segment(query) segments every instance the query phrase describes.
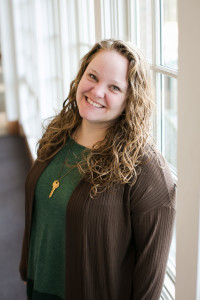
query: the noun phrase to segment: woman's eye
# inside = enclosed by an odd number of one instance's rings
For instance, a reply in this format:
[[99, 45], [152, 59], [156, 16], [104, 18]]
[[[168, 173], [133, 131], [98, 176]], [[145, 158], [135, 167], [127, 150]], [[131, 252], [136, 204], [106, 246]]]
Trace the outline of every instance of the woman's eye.
[[112, 89], [115, 91], [120, 91], [120, 88], [114, 85], [113, 84]]
[[91, 74], [89, 74], [89, 77], [94, 80], [96, 80], [97, 79], [95, 75]]

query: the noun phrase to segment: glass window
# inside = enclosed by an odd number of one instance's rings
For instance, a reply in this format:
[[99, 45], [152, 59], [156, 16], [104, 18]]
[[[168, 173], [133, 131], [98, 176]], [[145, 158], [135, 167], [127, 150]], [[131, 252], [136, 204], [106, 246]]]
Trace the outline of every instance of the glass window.
[[149, 61], [152, 62], [152, 9], [151, 0], [139, 0], [141, 1], [137, 1], [138, 21], [138, 29], [137, 27], [138, 35], [138, 45], [143, 51]]
[[175, 168], [177, 168], [177, 79], [175, 79], [171, 77], [163, 75], [162, 81], [163, 81], [164, 102], [164, 106], [163, 135], [163, 141], [164, 143], [163, 152], [168, 162], [169, 163]]
[[128, 8], [130, 8], [130, 4], [129, 6], [126, 1], [122, 0], [103, 0], [101, 1], [102, 7], [102, 39], [107, 39], [111, 38], [118, 39], [127, 39], [127, 28], [128, 30], [127, 22], [128, 14], [130, 19], [130, 13], [127, 12]]
[[[168, 1], [162, 0], [154, 0], [152, 8], [152, 17], [154, 17], [153, 24], [154, 24], [152, 36], [155, 38], [152, 41], [152, 52], [153, 50], [151, 68], [156, 79], [154, 82], [156, 98], [156, 105], [157, 105], [154, 128], [155, 137], [159, 148], [172, 168], [173, 174], [176, 175], [177, 161], [176, 157], [177, 153], [177, 65], [178, 61], [177, 57], [178, 53], [177, 41], [178, 43], [177, 20], [177, 0], [172, 0]], [[148, 32], [146, 32], [147, 36]]]
[[177, 69], [178, 65], [178, 34], [177, 13], [177, 1], [175, 0], [161, 0], [160, 4], [161, 34], [161, 64], [164, 66]]
[[94, 10], [94, 2], [90, 0], [78, 0], [77, 10], [78, 14], [78, 34], [79, 38], [78, 38], [80, 45], [84, 48], [80, 52], [85, 54], [89, 49], [90, 45], [93, 45], [95, 39]]
[[177, 79], [160, 73], [156, 73], [156, 110], [154, 130], [154, 134], [156, 138], [158, 148], [159, 148], [165, 157], [171, 168], [172, 168], [174, 173], [176, 172], [177, 164], [177, 87]]
[[[128, 5], [131, 9], [131, 15], [129, 15], [129, 26], [133, 26], [129, 30], [132, 40], [145, 54], [150, 64], [151, 72], [156, 104], [153, 117], [153, 134], [157, 144], [158, 149], [162, 152], [168, 163], [171, 168], [175, 183], [177, 179], [176, 173], [177, 163], [177, 86], [178, 52], [178, 36], [177, 13], [177, 0], [138, 0], [132, 1], [130, 0]], [[165, 279], [161, 297], [160, 299], [175, 299], [175, 274], [176, 252], [176, 234], [174, 229], [173, 239], [171, 246]]]

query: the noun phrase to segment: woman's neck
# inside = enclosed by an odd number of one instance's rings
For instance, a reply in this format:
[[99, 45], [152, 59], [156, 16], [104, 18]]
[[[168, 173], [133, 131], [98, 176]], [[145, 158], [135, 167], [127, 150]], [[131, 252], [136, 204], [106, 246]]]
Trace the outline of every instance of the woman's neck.
[[82, 122], [80, 126], [75, 133], [73, 137], [77, 143], [84, 146], [88, 148], [92, 148], [92, 147], [95, 143], [104, 139], [107, 127], [100, 126], [95, 124], [91, 124], [83, 121]]

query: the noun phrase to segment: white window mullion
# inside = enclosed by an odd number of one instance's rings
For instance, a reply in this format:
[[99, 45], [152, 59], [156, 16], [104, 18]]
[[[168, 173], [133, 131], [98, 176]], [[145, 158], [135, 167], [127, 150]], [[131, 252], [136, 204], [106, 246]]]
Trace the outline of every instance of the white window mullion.
[[137, 21], [136, 4], [136, 0], [128, 0], [127, 5], [127, 18], [128, 26], [127, 31], [129, 39], [135, 44], [137, 44]]
[[136, 32], [137, 38], [137, 45], [139, 48], [141, 43], [140, 40], [140, 29], [139, 14], [139, 0], [135, 0], [135, 8], [137, 17], [136, 20], [136, 30], [137, 34]]
[[[112, 26], [112, 38], [118, 39], [119, 37], [119, 12], [118, 7], [119, 9], [119, 0], [111, 0], [111, 10]], [[122, 13], [121, 11], [120, 13]]]
[[158, 39], [157, 38], [157, 22], [156, 7], [155, 0], [151, 0], [152, 14], [152, 64], [153, 68], [154, 68], [156, 64], [157, 50]]
[[155, 73], [156, 79], [155, 91], [156, 105], [156, 136], [157, 145], [160, 150], [162, 149], [162, 101], [161, 103], [162, 95], [162, 85], [161, 76], [159, 73]]
[[116, 23], [117, 33], [117, 37], [118, 39], [127, 40], [128, 34], [128, 14], [127, 8], [128, 6], [128, 1], [126, 0], [117, 0], [116, 3], [116, 10], [117, 16]]
[[113, 17], [112, 4], [112, 0], [102, 0], [103, 16], [103, 34], [102, 38], [105, 39], [111, 38], [113, 35]]
[[117, 18], [116, 13], [116, 1], [112, 0], [110, 0], [110, 8], [111, 24], [111, 36], [109, 37], [114, 38], [116, 38], [117, 34], [117, 29], [115, 25], [115, 19]]
[[173, 70], [167, 67], [153, 64], [152, 63], [151, 68], [152, 70], [156, 72], [159, 72], [167, 76], [177, 79], [178, 77], [178, 72], [177, 70]]
[[62, 103], [64, 99], [64, 95], [63, 78], [63, 60], [62, 43], [61, 30], [61, 26], [60, 5], [60, 1], [58, 1], [57, 14], [57, 22], [59, 35], [58, 42], [58, 53], [57, 53], [59, 60], [59, 65], [58, 76], [59, 88], [58, 86], [59, 91], [59, 95], [58, 99], [59, 103], [58, 104], [60, 108], [62, 107]]
[[69, 33], [68, 26], [69, 26], [68, 21], [67, 10], [68, 12], [67, 3], [65, 0], [60, 0], [60, 7], [59, 5], [60, 13], [60, 23], [61, 39], [60, 41], [61, 45], [61, 49], [62, 55], [61, 53], [62, 71], [63, 91], [64, 99], [66, 99], [68, 95], [70, 83], [70, 73], [71, 71], [69, 65], [70, 65], [69, 48], [68, 43], [69, 45], [69, 40], [68, 31]]
[[[86, 2], [88, 17], [87, 19], [88, 23], [87, 21], [88, 38], [88, 42], [91, 46], [92, 45], [95, 43], [95, 31], [94, 26], [95, 22], [94, 11], [94, 2], [96, 1], [92, 1], [88, 0]], [[100, 12], [99, 13], [101, 16]]]
[[165, 119], [165, 115], [164, 117], [165, 111], [165, 92], [164, 94], [165, 88], [165, 83], [164, 76], [165, 75], [161, 74], [161, 100], [160, 98], [161, 104], [161, 151], [164, 157], [165, 155], [165, 144], [164, 146], [165, 138], [165, 123], [164, 125]]
[[160, 65], [161, 59], [160, 47], [161, 43], [161, 22], [160, 5], [160, 0], [152, 0], [154, 9], [153, 8], [154, 20], [154, 39], [155, 37], [154, 44], [154, 56], [155, 54], [154, 61], [154, 66], [156, 66]]
[[67, 7], [66, 5], [67, 13], [67, 17], [69, 26], [68, 27], [68, 47], [70, 60], [69, 61], [70, 75], [70, 79], [74, 78], [78, 68], [79, 55], [78, 46], [77, 48], [78, 39], [78, 35], [77, 18], [77, 14], [76, 5], [75, 1], [67, 0]]

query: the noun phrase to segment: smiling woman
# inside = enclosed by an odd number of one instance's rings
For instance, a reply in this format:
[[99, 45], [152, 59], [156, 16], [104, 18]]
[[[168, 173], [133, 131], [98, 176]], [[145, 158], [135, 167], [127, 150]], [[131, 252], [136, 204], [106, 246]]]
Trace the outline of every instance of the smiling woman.
[[161, 292], [172, 235], [175, 215], [175, 194], [173, 181], [168, 167], [162, 156], [156, 149], [150, 138], [150, 120], [152, 105], [151, 88], [147, 63], [139, 49], [129, 43], [118, 40], [105, 40], [98, 43], [83, 57], [79, 72], [71, 84], [68, 97], [64, 102], [62, 111], [54, 118], [39, 141], [38, 158], [29, 173], [26, 182], [26, 222], [20, 267], [21, 278], [27, 282], [27, 291], [28, 299], [37, 300], [41, 299], [126, 300], [136, 300], [159, 299]]

